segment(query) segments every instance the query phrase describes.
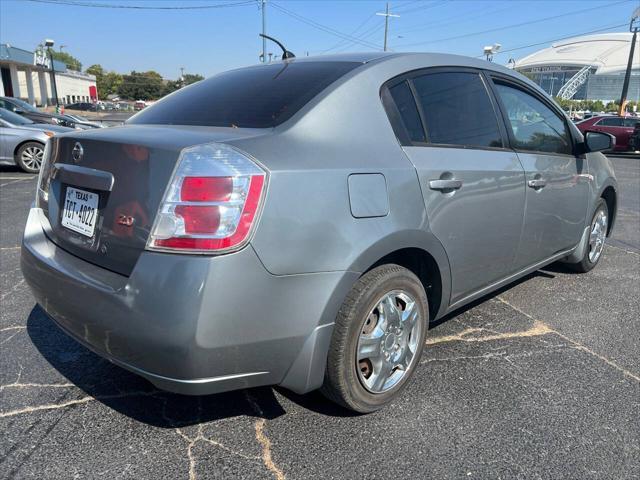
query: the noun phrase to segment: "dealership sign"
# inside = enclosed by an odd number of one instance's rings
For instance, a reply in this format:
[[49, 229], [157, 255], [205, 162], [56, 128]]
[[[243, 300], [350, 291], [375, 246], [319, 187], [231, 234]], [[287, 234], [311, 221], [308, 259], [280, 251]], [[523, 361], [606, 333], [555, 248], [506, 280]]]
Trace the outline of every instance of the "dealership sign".
[[43, 50], [36, 50], [34, 53], [34, 65], [38, 66], [42, 66], [49, 69], [51, 68], [51, 61], [50, 59]]

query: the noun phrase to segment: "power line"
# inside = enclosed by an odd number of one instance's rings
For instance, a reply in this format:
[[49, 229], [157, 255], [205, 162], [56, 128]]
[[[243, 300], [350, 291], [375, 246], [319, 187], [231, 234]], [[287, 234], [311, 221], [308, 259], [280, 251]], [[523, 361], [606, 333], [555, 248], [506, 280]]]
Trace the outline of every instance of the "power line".
[[479, 18], [509, 10], [513, 8], [513, 4], [511, 4], [506, 7], [487, 11], [484, 6], [466, 13], [469, 18], [465, 20], [461, 20], [459, 14], [442, 18], [437, 20], [431, 21], [423, 24], [410, 26], [409, 28], [396, 32], [399, 34], [403, 34], [423, 29], [428, 26], [434, 26], [438, 28], [454, 24], [458, 25], [470, 21], [474, 21]]
[[[380, 19], [378, 23], [367, 29], [363, 32], [356, 38], [363, 40], [369, 38], [375, 34], [378, 34], [380, 29], [384, 28], [384, 20]], [[338, 50], [337, 52], [341, 52], [346, 50], [352, 46], [355, 42], [349, 42], [348, 44]]]
[[78, 1], [68, 0], [26, 0], [35, 3], [42, 3], [56, 5], [95, 8], [124, 9], [149, 10], [194, 10], [215, 9], [220, 8], [242, 6], [251, 4], [255, 4], [253, 0], [248, 0], [237, 2], [212, 5], [178, 6], [151, 6], [129, 5], [98, 3]]
[[351, 36], [303, 16], [289, 10], [274, 2], [270, 2], [270, 5], [285, 14], [301, 22], [309, 25], [315, 28], [343, 39], [350, 40], [354, 42], [376, 50], [380, 49], [380, 46], [370, 42], [363, 41], [355, 37]]
[[414, 12], [422, 10], [427, 10], [433, 8], [438, 7], [446, 3], [448, 1], [446, 0], [440, 0], [428, 5], [420, 5], [420, 6], [409, 9], [405, 9], [408, 5], [403, 6], [406, 7], [404, 8], [397, 8], [396, 11], [397, 13], [401, 13], [405, 14]]
[[596, 7], [589, 8], [565, 13], [547, 17], [495, 28], [444, 38], [433, 40], [412, 43], [410, 44], [398, 45], [397, 48], [428, 44], [460, 39], [483, 34], [496, 32], [507, 29], [520, 27], [523, 26], [574, 15], [613, 6], [624, 3], [627, 3], [631, 0], [622, 0], [620, 1], [614, 2]]
[[[358, 27], [352, 31], [352, 32], [348, 35], [353, 36], [373, 18], [376, 16], [375, 13], [371, 13], [366, 19], [365, 21], [358, 25]], [[331, 47], [320, 52], [322, 53], [322, 54], [340, 47], [346, 44], [348, 44], [348, 41], [344, 40], [342, 40], [338, 42], [338, 43]]]

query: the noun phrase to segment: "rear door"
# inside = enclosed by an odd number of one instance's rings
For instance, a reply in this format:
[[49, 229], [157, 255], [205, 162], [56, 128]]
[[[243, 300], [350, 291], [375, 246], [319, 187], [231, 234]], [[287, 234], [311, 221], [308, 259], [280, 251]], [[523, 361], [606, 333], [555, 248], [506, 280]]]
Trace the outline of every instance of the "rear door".
[[[430, 228], [443, 245], [448, 255], [452, 271], [452, 304], [512, 273], [522, 228], [525, 198], [524, 173], [516, 154], [506, 147], [504, 125], [498, 118], [497, 106], [486, 86], [486, 79], [481, 71], [469, 69], [438, 69], [425, 70], [392, 80], [382, 92], [391, 117], [404, 128], [394, 127], [406, 153], [416, 168], [422, 190]], [[390, 103], [396, 110], [388, 108]]]
[[521, 268], [546, 259], [557, 253], [571, 248], [579, 242], [584, 228], [589, 187], [589, 181], [586, 158], [574, 156], [574, 141], [570, 133], [566, 118], [555, 105], [542, 95], [514, 79], [495, 76], [493, 80], [494, 89], [504, 115], [512, 146], [516, 151], [525, 171], [526, 179], [526, 203], [525, 220], [522, 238], [515, 266]]

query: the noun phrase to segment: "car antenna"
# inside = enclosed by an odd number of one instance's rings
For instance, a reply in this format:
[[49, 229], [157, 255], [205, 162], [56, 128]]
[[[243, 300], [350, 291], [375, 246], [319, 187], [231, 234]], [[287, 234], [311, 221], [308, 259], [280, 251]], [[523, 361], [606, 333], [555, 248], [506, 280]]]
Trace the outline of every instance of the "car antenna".
[[270, 40], [277, 44], [282, 50], [283, 52], [282, 56], [282, 60], [285, 60], [291, 58], [295, 58], [295, 55], [291, 52], [286, 49], [283, 44], [274, 38], [264, 34], [260, 33], [259, 36]]

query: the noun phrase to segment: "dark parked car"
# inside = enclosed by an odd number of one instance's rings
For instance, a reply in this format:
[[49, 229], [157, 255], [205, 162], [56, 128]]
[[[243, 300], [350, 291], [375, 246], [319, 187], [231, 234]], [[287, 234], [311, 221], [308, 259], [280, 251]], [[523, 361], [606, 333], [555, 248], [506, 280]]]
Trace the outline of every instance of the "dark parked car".
[[65, 116], [44, 112], [39, 110], [23, 100], [11, 97], [0, 97], [0, 107], [23, 116], [39, 124], [45, 123], [50, 124], [73, 128], [75, 127], [74, 123], [63, 117]]
[[79, 103], [74, 103], [66, 105], [65, 104], [65, 109], [67, 110], [90, 111], [97, 111], [97, 107], [96, 104], [88, 102], [77, 102]]
[[383, 407], [405, 388], [419, 362], [430, 323], [550, 263], [561, 260], [577, 272], [587, 272], [597, 265], [616, 216], [617, 186], [612, 166], [600, 151], [611, 147], [613, 138], [605, 133], [581, 134], [545, 92], [522, 75], [494, 63], [454, 55], [373, 53], [300, 58], [233, 70], [183, 88], [135, 115], [122, 127], [78, 131], [51, 138], [43, 164], [34, 207], [30, 210], [22, 245], [22, 271], [39, 304], [64, 331], [99, 354], [170, 391], [199, 395], [274, 383], [302, 394], [320, 388], [328, 397], [353, 410], [366, 413]]
[[616, 139], [616, 144], [614, 150], [619, 151], [626, 151], [630, 150], [629, 140], [634, 131], [635, 126], [640, 122], [640, 118], [636, 117], [604, 116], [596, 116], [575, 124], [582, 133], [589, 132], [603, 132], [613, 135]]

